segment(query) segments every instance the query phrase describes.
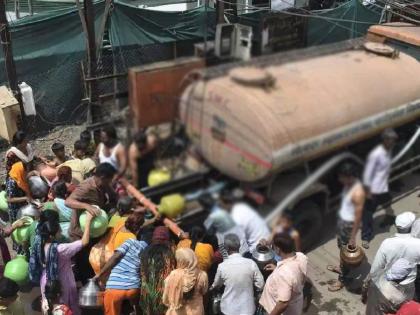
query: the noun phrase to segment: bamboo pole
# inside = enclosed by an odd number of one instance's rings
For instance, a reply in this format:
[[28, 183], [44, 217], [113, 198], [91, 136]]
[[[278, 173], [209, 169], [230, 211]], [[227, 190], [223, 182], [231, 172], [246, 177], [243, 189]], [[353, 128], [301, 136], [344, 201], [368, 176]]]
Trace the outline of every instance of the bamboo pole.
[[[147, 198], [131, 184], [126, 179], [122, 178], [118, 180], [125, 188], [129, 194], [135, 198], [144, 206], [150, 210], [151, 210], [154, 215], [156, 215], [159, 213], [158, 210], [157, 205]], [[180, 238], [183, 238], [185, 235], [184, 231], [174, 222], [168, 218], [164, 218], [163, 223], [169, 230]]]

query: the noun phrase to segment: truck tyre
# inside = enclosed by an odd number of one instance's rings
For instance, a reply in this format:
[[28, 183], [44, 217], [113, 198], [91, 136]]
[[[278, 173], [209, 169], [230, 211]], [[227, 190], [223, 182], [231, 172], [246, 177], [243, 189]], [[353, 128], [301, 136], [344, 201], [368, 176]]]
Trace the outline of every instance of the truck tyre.
[[323, 218], [321, 208], [318, 204], [313, 201], [309, 200], [304, 200], [295, 207], [292, 212], [293, 214], [293, 220], [295, 228], [299, 231], [301, 237], [302, 247], [302, 251], [307, 251], [319, 241], [321, 237]]

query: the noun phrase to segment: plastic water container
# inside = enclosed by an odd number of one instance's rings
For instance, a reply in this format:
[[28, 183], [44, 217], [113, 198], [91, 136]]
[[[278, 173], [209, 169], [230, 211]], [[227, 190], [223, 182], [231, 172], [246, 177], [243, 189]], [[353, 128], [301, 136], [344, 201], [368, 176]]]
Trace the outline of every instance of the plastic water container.
[[183, 196], [179, 194], [172, 194], [162, 197], [161, 199], [159, 207], [159, 212], [172, 219], [178, 216], [184, 210], [185, 206], [185, 200]]
[[36, 111], [32, 88], [24, 82], [22, 82], [19, 86], [21, 91], [23, 104], [24, 110], [26, 116], [36, 115]]

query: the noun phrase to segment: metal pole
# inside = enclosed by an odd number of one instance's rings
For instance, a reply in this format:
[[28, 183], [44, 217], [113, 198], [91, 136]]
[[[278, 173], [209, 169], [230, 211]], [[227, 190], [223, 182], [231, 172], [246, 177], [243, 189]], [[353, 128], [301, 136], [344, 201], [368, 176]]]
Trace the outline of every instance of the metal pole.
[[16, 19], [20, 19], [20, 5], [19, 0], [15, 0], [14, 5], [15, 3], [15, 13]]
[[[84, 0], [84, 8], [85, 18], [87, 29], [88, 53], [88, 66], [87, 68], [88, 78], [92, 78], [96, 77], [96, 67], [97, 63], [96, 52], [95, 25], [95, 9], [92, 0]], [[96, 80], [88, 81], [89, 89], [90, 106], [91, 118], [92, 122], [97, 122], [100, 117], [100, 113], [99, 109], [96, 104], [98, 97], [97, 84]], [[91, 105], [94, 104], [94, 106]]]
[[351, 31], [351, 38], [355, 38], [356, 37], [355, 35], [357, 31], [356, 29], [357, 27], [357, 22], [356, 24], [357, 18], [357, 14], [358, 0], [354, 0], [356, 1], [353, 1], [354, 8], [353, 21]]
[[9, 87], [17, 101], [18, 101], [21, 113], [21, 124], [20, 129], [26, 129], [25, 122], [25, 114], [20, 90], [18, 86], [18, 82], [16, 73], [16, 69], [13, 57], [12, 44], [8, 21], [7, 22], [6, 11], [5, 0], [0, 0], [0, 41], [3, 47], [4, 58], [5, 66]]
[[225, 22], [224, 15], [224, 10], [225, 6], [224, 5], [224, 1], [220, 1], [216, 0], [216, 5], [217, 19], [216, 24], [221, 24]]
[[33, 0], [28, 0], [28, 11], [30, 16], [34, 15], [33, 14]]
[[208, 26], [207, 15], [207, 8], [209, 1], [210, 0], [205, 0], [204, 4], [205, 6], [204, 10], [205, 14], [204, 21], [204, 57], [206, 61], [207, 59], [207, 30]]

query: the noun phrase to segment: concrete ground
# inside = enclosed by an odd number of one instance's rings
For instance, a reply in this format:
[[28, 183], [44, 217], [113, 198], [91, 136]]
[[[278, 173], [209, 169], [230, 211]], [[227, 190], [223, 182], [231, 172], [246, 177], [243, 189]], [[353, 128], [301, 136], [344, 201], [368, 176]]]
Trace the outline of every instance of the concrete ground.
[[[370, 270], [370, 264], [374, 258], [377, 250], [384, 239], [393, 235], [396, 231], [394, 226], [384, 229], [380, 229], [378, 225], [386, 211], [382, 210], [375, 213], [375, 237], [370, 244], [370, 248], [365, 251], [368, 261], [352, 273], [353, 279], [350, 290], [342, 289], [341, 291], [333, 293], [328, 291], [328, 283], [332, 280], [337, 279], [337, 275], [325, 269], [328, 264], [338, 265], [339, 261], [339, 253], [335, 237], [335, 220], [334, 216], [327, 218], [324, 232], [317, 247], [308, 253], [309, 263], [308, 274], [314, 285], [313, 292], [313, 299], [312, 304], [306, 314], [310, 315], [321, 314], [329, 315], [342, 314], [350, 315], [365, 314], [365, 306], [361, 303], [360, 296], [360, 289], [362, 281]], [[405, 211], [411, 211], [420, 217], [420, 209], [417, 184], [419, 183], [420, 175], [416, 174], [405, 178], [399, 186], [401, 191], [395, 194], [392, 209], [396, 215]], [[358, 242], [361, 242], [359, 232]]]

